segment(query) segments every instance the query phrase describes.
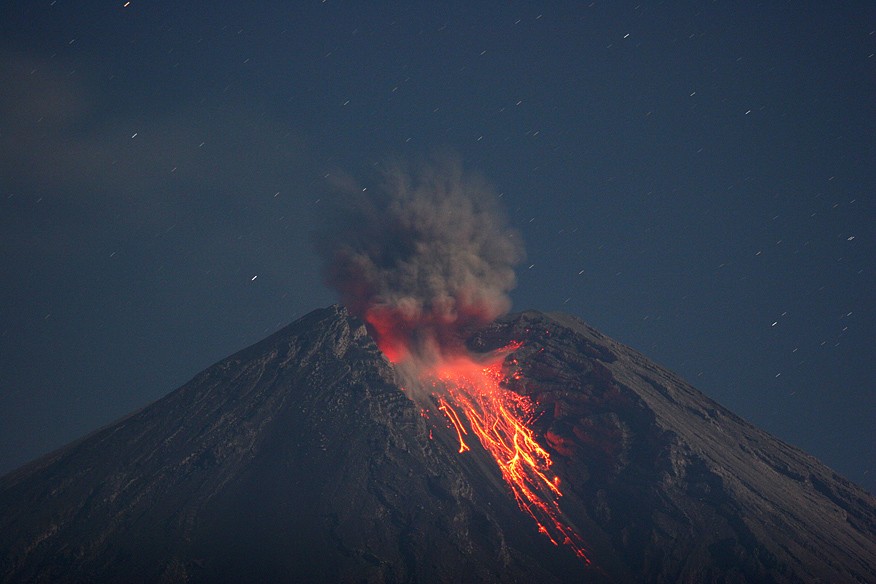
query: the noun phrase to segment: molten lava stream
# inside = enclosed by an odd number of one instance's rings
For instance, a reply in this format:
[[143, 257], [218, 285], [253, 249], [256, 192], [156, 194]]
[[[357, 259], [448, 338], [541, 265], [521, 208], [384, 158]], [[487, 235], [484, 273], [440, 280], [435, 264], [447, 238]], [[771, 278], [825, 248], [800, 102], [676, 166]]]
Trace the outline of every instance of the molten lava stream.
[[436, 389], [435, 396], [439, 409], [443, 412], [456, 432], [460, 446], [459, 453], [471, 450], [465, 440], [469, 432], [464, 423], [465, 420], [484, 448], [496, 462], [519, 507], [531, 516], [540, 531], [556, 545], [569, 545], [579, 557], [589, 564], [584, 543], [576, 531], [564, 521], [557, 499], [562, 496], [559, 478], [550, 472], [551, 461], [550, 454], [539, 445], [528, 425], [532, 421], [533, 405], [530, 399], [501, 387], [501, 360], [485, 365], [460, 357], [440, 364], [427, 373]]

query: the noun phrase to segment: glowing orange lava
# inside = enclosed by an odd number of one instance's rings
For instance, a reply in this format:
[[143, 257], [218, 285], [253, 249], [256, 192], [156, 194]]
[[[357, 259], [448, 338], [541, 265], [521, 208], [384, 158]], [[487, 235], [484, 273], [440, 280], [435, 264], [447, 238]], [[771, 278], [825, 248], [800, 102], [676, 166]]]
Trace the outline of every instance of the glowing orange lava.
[[470, 430], [496, 462], [519, 507], [535, 521], [539, 530], [555, 545], [567, 545], [589, 565], [583, 540], [565, 520], [559, 506], [559, 499], [562, 495], [559, 476], [552, 474], [550, 453], [540, 446], [529, 427], [532, 421], [534, 405], [529, 398], [504, 388], [500, 385], [503, 379], [501, 356], [488, 363], [479, 363], [465, 356], [444, 360], [419, 372], [424, 381], [434, 388], [433, 398], [455, 431], [459, 442], [459, 454], [471, 450], [468, 443]]

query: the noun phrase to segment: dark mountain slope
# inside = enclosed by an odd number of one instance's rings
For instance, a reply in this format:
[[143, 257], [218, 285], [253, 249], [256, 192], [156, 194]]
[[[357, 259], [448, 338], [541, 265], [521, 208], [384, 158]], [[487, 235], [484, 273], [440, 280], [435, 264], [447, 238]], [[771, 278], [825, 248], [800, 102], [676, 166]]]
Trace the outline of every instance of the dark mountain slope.
[[497, 346], [510, 336], [525, 341], [515, 355], [524, 373], [512, 389], [532, 395], [545, 411], [538, 423], [570, 483], [586, 509], [609, 535], [631, 571], [657, 581], [798, 581], [873, 582], [876, 578], [876, 510], [873, 497], [808, 455], [751, 426], [670, 372], [629, 348], [612, 340], [570, 315], [528, 312], [496, 324], [471, 343], [482, 350]]
[[745, 423], [668, 372], [570, 317], [530, 312], [511, 316], [472, 336], [470, 347], [488, 351], [516, 338], [525, 344], [506, 360], [511, 368], [515, 359], [523, 375], [511, 388], [534, 396], [543, 412], [536, 422], [538, 436], [551, 451], [566, 492], [560, 505], [590, 547], [594, 566], [588, 568], [565, 547], [553, 547], [515, 506], [495, 464], [477, 444], [464, 455], [440, 417], [426, 418], [398, 388], [394, 374], [359, 321], [336, 307], [316, 311], [263, 341], [212, 366], [163, 400], [0, 479], [0, 582], [264, 582], [291, 581], [477, 582], [644, 581], [664, 582], [875, 581], [874, 498], [804, 454]]

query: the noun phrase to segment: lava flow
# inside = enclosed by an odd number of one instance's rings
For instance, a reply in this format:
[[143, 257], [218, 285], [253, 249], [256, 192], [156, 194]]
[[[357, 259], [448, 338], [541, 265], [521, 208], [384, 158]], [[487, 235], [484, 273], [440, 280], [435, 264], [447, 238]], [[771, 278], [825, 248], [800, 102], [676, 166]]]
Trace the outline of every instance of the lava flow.
[[459, 454], [472, 450], [467, 441], [471, 431], [496, 462], [519, 507], [535, 521], [539, 530], [555, 545], [568, 545], [585, 563], [590, 563], [581, 537], [564, 519], [559, 506], [559, 499], [562, 495], [560, 479], [550, 469], [552, 462], [549, 453], [537, 442], [529, 425], [533, 420], [534, 403], [528, 397], [503, 388], [502, 355], [486, 363], [479, 363], [466, 356], [458, 356], [419, 370], [421, 381], [433, 387], [432, 397], [455, 431], [459, 442]]

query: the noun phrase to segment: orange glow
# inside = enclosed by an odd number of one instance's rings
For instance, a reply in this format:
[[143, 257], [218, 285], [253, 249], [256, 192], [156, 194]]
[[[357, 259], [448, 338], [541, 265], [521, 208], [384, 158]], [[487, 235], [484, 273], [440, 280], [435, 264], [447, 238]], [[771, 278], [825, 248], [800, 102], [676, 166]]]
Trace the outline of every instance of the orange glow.
[[[559, 500], [562, 495], [559, 477], [552, 473], [550, 453], [540, 446], [529, 426], [533, 420], [534, 405], [531, 399], [502, 387], [503, 376], [501, 356], [488, 363], [479, 363], [466, 356], [457, 356], [420, 369], [422, 380], [433, 388], [433, 397], [439, 410], [444, 414], [457, 435], [460, 454], [472, 449], [466, 441], [470, 430], [477, 438], [483, 448], [496, 462], [518, 506], [534, 520], [539, 530], [555, 545], [568, 545], [585, 563], [590, 564], [582, 538], [565, 519], [559, 507]], [[517, 345], [506, 349], [513, 350]]]
[[460, 445], [458, 453], [461, 453], [470, 450], [463, 437], [467, 432], [454, 408], [449, 404], [443, 396], [438, 397], [438, 409], [444, 412], [456, 431]]

